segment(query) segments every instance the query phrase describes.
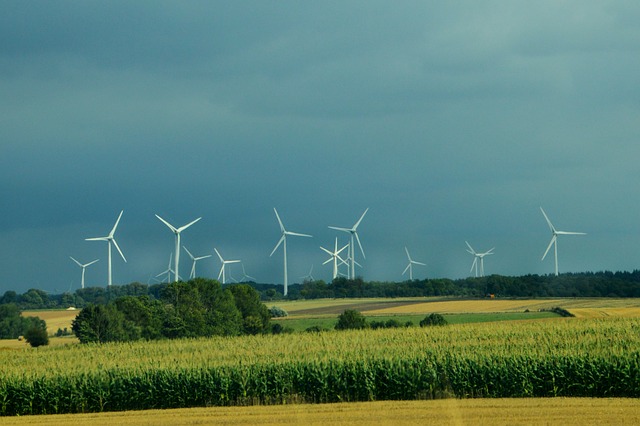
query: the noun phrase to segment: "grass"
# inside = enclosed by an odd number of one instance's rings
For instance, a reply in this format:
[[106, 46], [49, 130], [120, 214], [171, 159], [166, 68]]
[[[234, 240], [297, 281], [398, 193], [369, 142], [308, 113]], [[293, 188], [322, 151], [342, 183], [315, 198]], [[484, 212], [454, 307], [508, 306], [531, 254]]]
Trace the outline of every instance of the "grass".
[[521, 399], [454, 399], [419, 401], [385, 401], [356, 403], [276, 405], [272, 406], [221, 407], [163, 410], [154, 410], [88, 414], [6, 417], [1, 420], [4, 426], [40, 425], [59, 426], [90, 424], [96, 426], [117, 424], [121, 426], [163, 424], [181, 425], [208, 424], [235, 426], [244, 425], [308, 425], [312, 426], [339, 425], [343, 426], [386, 425], [456, 425], [489, 424], [498, 426], [520, 424], [539, 424], [568, 426], [590, 424], [607, 425], [640, 424], [640, 400], [624, 398], [609, 399], [597, 398], [547, 398]]

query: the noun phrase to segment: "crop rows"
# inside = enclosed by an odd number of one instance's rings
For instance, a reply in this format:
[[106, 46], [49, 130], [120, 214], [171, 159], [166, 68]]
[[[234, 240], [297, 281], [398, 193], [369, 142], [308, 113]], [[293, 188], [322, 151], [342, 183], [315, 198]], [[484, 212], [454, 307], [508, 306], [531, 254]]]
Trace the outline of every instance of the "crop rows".
[[452, 397], [538, 397], [549, 396], [640, 397], [640, 319], [579, 320], [573, 319], [514, 323], [474, 324], [423, 329], [415, 328], [210, 339], [43, 348], [0, 352], [0, 413], [4, 415], [106, 411], [201, 406], [413, 399]]

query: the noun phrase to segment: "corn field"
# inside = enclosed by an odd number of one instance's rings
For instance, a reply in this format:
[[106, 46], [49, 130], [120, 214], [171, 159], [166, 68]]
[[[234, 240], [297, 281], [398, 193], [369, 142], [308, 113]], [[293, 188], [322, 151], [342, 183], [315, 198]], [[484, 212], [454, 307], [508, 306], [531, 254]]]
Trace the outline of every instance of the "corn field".
[[640, 397], [640, 318], [612, 318], [608, 319], [578, 319], [470, 324], [430, 328], [387, 329], [165, 341], [94, 345], [72, 345], [0, 351], [0, 415], [14, 415], [68, 413], [215, 406], [286, 403], [426, 399], [451, 397], [464, 398], [581, 396], [586, 397]]

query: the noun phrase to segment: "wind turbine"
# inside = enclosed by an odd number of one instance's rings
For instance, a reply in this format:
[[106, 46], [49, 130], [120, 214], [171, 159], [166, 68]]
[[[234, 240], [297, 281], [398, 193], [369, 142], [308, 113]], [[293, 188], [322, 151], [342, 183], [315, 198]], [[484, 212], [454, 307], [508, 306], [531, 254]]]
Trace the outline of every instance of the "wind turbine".
[[257, 280], [254, 277], [247, 275], [245, 270], [244, 263], [241, 263], [243, 274], [243, 279], [242, 277], [243, 282], [246, 282], [250, 280], [255, 282]]
[[177, 282], [179, 279], [179, 268], [180, 240], [180, 236], [181, 232], [200, 220], [200, 217], [185, 225], [179, 228], [176, 228], [158, 215], [154, 215], [169, 228], [175, 235], [175, 260], [174, 273]]
[[[175, 273], [175, 272], [171, 267], [173, 253], [170, 253], [169, 261], [168, 264], [168, 268], [164, 271], [156, 275], [156, 277], [158, 277], [162, 275], [167, 274], [167, 283], [168, 285], [171, 281], [171, 273]], [[176, 281], [178, 281], [179, 277], [178, 278], [177, 276]]]
[[218, 256], [222, 265], [218, 276], [218, 280], [220, 280], [221, 275], [222, 277], [222, 284], [226, 284], [225, 269], [226, 265], [229, 264], [235, 263], [239, 263], [242, 261], [240, 260], [224, 260], [217, 249], [215, 247], [214, 250]]
[[357, 232], [357, 228], [361, 222], [367, 212], [369, 208], [367, 208], [359, 219], [352, 228], [343, 228], [339, 227], [329, 226], [329, 228], [349, 233], [351, 234], [350, 243], [349, 256], [351, 264], [350, 269], [351, 279], [355, 279], [355, 264], [357, 263], [355, 260], [355, 251], [354, 236], [357, 241], [363, 256], [363, 258], [366, 258], [360, 241]]
[[546, 220], [552, 233], [552, 237], [550, 242], [541, 260], [544, 260], [550, 249], [552, 245], [554, 245], [555, 263], [555, 275], [558, 276], [558, 260], [557, 243], [557, 239], [558, 235], [586, 235], [586, 233], [579, 232], [561, 231], [556, 230], [541, 206], [540, 209]]
[[310, 268], [310, 270], [308, 274], [304, 276], [300, 277], [301, 278], [304, 280], [313, 281], [314, 281], [314, 278], [312, 274], [313, 268], [313, 263]]
[[465, 242], [469, 249], [467, 250], [469, 253], [474, 255], [474, 260], [471, 267], [470, 271], [474, 271], [473, 270], [475, 266], [475, 277], [478, 277], [478, 259], [480, 259], [480, 276], [483, 277], [484, 275], [484, 266], [483, 262], [484, 256], [489, 255], [493, 255], [494, 248], [492, 248], [486, 252], [479, 253], [475, 251], [467, 241]]
[[76, 264], [82, 268], [81, 283], [81, 288], [84, 289], [85, 287], [85, 268], [99, 261], [99, 259], [94, 260], [86, 264], [82, 264], [74, 258], [70, 256], [70, 257]]
[[348, 265], [348, 263], [339, 256], [342, 251], [350, 245], [348, 244], [346, 245], [339, 250], [338, 249], [338, 237], [335, 238], [335, 243], [333, 253], [324, 247], [320, 247], [321, 251], [322, 250], [332, 257], [327, 260], [322, 264], [324, 265], [332, 261], [333, 261], [333, 270], [332, 279], [336, 279], [338, 275], [338, 258], [341, 262], [341, 264], [344, 263]]
[[412, 282], [413, 279], [412, 270], [413, 264], [425, 266], [427, 265], [424, 263], [412, 260], [412, 259], [406, 246], [405, 245], [405, 250], [409, 262], [402, 274], [403, 276], [407, 271], [408, 269], [409, 273], [409, 277]]
[[212, 257], [212, 255], [208, 255], [196, 257], [184, 246], [183, 247], [192, 260], [193, 261], [190, 275], [190, 279], [194, 279], [196, 275], [195, 270], [197, 261], [200, 260], [207, 258]]
[[123, 209], [119, 215], [112, 229], [108, 235], [104, 237], [87, 238], [86, 241], [108, 241], [108, 286], [112, 286], [112, 265], [111, 246], [113, 242], [113, 244], [125, 262], [127, 262], [125, 258], [114, 237], [115, 232], [120, 220], [123, 213]]
[[281, 237], [276, 245], [272, 251], [270, 257], [272, 256], [281, 244], [283, 244], [284, 260], [284, 296], [287, 296], [288, 292], [288, 284], [287, 261], [287, 248], [286, 237], [289, 236], [312, 237], [311, 235], [298, 233], [289, 231], [286, 230], [280, 218], [276, 209], [274, 208], [275, 213], [280, 226], [281, 232]]

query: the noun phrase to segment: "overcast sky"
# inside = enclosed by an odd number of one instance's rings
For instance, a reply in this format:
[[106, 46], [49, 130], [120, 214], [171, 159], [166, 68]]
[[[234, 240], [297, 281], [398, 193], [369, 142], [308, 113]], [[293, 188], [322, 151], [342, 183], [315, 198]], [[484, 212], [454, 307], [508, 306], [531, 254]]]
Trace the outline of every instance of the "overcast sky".
[[[348, 238], [327, 226], [351, 227], [366, 208], [371, 208], [358, 228], [366, 259], [358, 251], [359, 275], [370, 281], [400, 281], [407, 262], [404, 246], [424, 265], [414, 267], [414, 278], [467, 277], [473, 258], [466, 250], [465, 240], [480, 252], [495, 247], [495, 255], [484, 258], [486, 274], [516, 275], [553, 273], [553, 256], [540, 260], [552, 235], [539, 209], [541, 205], [559, 230], [588, 232], [558, 240], [560, 272], [633, 270], [639, 267], [640, 179], [640, 4], [636, 1], [345, 1], [299, 2], [279, 1], [169, 2], [155, 1], [0, 1], [0, 292], [33, 288], [59, 292], [79, 288], [81, 269], [68, 258], [72, 256], [84, 263], [99, 258], [86, 272], [87, 286], [105, 286], [107, 278], [107, 243], [84, 240], [107, 235], [121, 210], [125, 210], [115, 236], [128, 262], [113, 256], [114, 283], [146, 282], [166, 268], [175, 238], [154, 213], [179, 227], [201, 216], [201, 220], [182, 234], [182, 242], [195, 255], [212, 254], [215, 246], [227, 259], [242, 259], [247, 273], [264, 283], [283, 283], [282, 249], [268, 257], [280, 237], [274, 206], [288, 229], [315, 237], [288, 239], [289, 283], [300, 282], [313, 265], [313, 278], [331, 281], [331, 268], [319, 246], [331, 248], [337, 235], [342, 246]], [[216, 277], [221, 263], [215, 257], [198, 262], [198, 275]], [[181, 253], [181, 275], [188, 276], [192, 262]], [[240, 280], [243, 270], [232, 264], [230, 274]]]

